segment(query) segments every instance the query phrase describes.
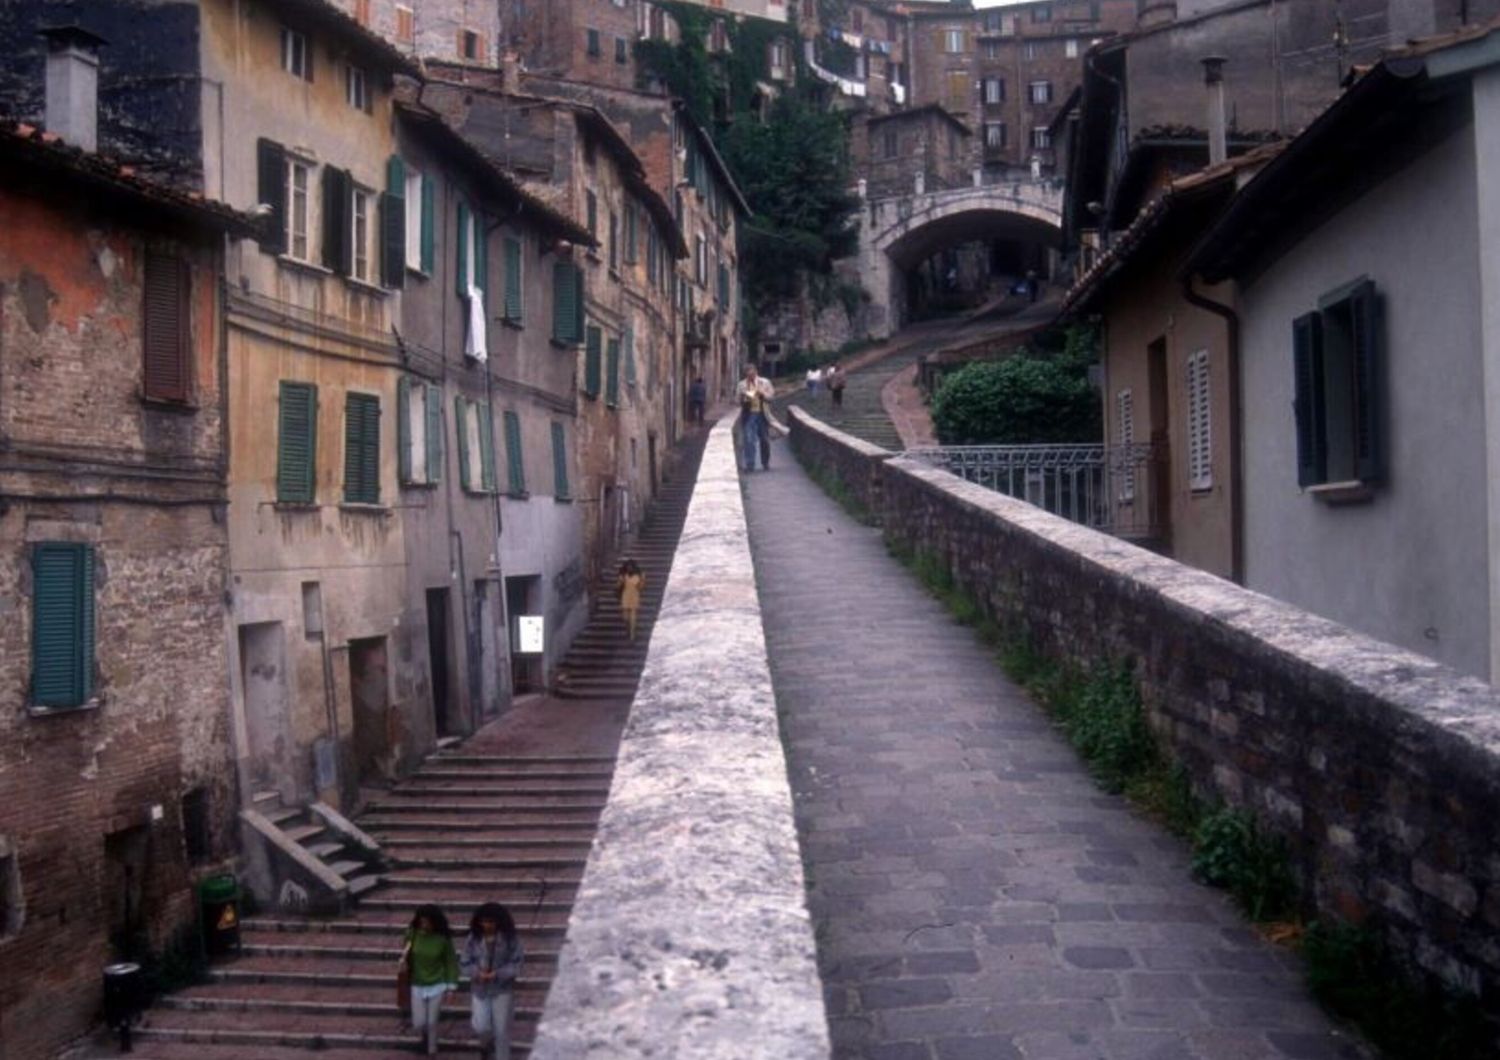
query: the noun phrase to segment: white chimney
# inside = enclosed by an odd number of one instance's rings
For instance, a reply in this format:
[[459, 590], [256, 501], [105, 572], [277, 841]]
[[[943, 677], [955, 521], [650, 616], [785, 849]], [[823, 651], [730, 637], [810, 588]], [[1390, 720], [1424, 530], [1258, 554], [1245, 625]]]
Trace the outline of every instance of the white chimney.
[[45, 124], [48, 131], [59, 136], [66, 142], [90, 152], [97, 150], [99, 48], [107, 42], [79, 26], [67, 25], [42, 30], [40, 35], [48, 41], [45, 75]]
[[1210, 56], [1201, 60], [1204, 67], [1208, 101], [1208, 117], [1207, 128], [1210, 165], [1217, 165], [1227, 160], [1227, 128], [1223, 68], [1227, 60], [1220, 56]]

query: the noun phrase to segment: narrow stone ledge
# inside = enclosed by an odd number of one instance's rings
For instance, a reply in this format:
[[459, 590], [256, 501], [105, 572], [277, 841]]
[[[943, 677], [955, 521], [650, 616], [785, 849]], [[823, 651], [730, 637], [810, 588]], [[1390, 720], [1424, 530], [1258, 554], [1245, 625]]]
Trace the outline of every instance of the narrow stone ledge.
[[585, 1058], [690, 1057], [701, 1060], [826, 1060], [831, 1051], [785, 761], [780, 740], [730, 425], [725, 422], [712, 431], [622, 744], [616, 771], [532, 1051], [534, 1060]]

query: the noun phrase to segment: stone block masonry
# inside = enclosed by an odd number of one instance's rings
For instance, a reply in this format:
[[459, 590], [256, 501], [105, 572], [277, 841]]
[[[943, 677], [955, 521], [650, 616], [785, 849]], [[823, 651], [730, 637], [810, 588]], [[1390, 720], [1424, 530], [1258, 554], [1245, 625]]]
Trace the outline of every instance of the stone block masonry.
[[951, 571], [956, 584], [998, 621], [1026, 634], [1035, 650], [1084, 668], [1109, 659], [1132, 663], [1155, 731], [1173, 758], [1185, 765], [1199, 790], [1251, 811], [1286, 841], [1311, 915], [1334, 916], [1376, 926], [1398, 953], [1436, 979], [1478, 995], [1492, 1014], [1500, 1013], [1500, 784], [1500, 698], [1490, 686], [1418, 656], [908, 459], [875, 461], [877, 485], [871, 486], [871, 459], [836, 433], [800, 415], [792, 419], [793, 442], [805, 459], [838, 473], [849, 491], [875, 499], [874, 512], [893, 544], [935, 556]]
[[677, 1056], [706, 1060], [811, 1060], [829, 1057], [830, 1047], [789, 785], [779, 732], [730, 426], [726, 421], [710, 437], [622, 745], [610, 795], [589, 860], [532, 1055], [535, 1060]]

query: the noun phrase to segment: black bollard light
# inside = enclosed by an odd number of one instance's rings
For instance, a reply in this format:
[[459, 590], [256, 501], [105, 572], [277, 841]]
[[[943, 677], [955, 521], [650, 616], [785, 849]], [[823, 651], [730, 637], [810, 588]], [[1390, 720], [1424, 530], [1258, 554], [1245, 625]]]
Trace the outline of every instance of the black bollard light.
[[104, 1001], [104, 1014], [106, 1025], [119, 1035], [121, 1053], [132, 1052], [131, 1027], [141, 1010], [143, 997], [142, 969], [137, 963], [118, 963], [107, 966], [103, 971]]

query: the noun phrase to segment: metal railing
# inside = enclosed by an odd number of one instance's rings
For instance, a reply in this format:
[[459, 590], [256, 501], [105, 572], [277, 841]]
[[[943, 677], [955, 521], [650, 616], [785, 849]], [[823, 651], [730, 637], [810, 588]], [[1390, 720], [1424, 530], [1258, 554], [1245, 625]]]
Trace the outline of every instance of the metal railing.
[[1077, 445], [958, 446], [910, 448], [904, 454], [947, 471], [966, 480], [1029, 503], [1067, 519], [1118, 536], [1137, 539], [1156, 537], [1167, 525], [1160, 507], [1167, 495], [1161, 487], [1166, 462], [1163, 447], [1146, 444], [1115, 446], [1081, 444]]

